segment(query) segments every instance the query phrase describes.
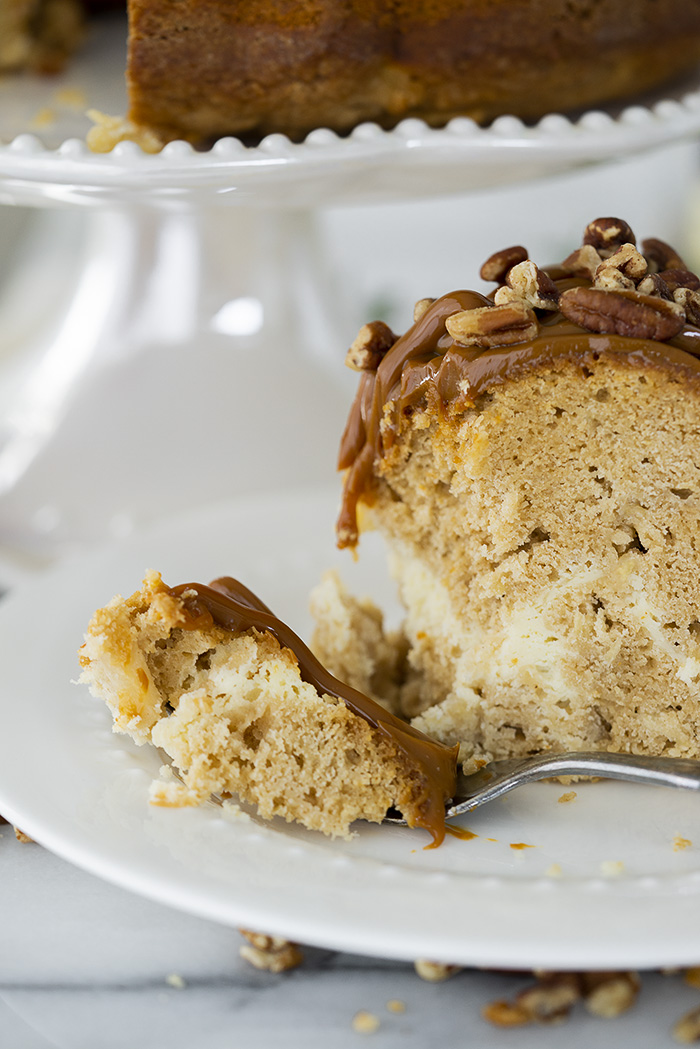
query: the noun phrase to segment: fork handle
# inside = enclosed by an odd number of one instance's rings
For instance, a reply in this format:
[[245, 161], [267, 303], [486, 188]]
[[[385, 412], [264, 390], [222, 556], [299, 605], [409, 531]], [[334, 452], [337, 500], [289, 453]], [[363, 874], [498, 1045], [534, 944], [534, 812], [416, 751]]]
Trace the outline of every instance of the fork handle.
[[605, 752], [582, 752], [556, 755], [542, 754], [523, 760], [519, 773], [527, 779], [537, 780], [551, 776], [582, 775], [682, 788], [700, 790], [700, 761], [678, 758], [651, 757], [647, 755], [620, 754]]
[[482, 780], [478, 788], [467, 788], [469, 777], [464, 778], [465, 789], [460, 798], [460, 782], [453, 804], [447, 808], [447, 818], [467, 812], [497, 798], [526, 783], [553, 777], [573, 775], [630, 781], [645, 784], [696, 790], [700, 790], [700, 761], [688, 759], [642, 756], [604, 752], [580, 752], [560, 754], [541, 754], [526, 758], [493, 762], [482, 771], [489, 773], [491, 782]]

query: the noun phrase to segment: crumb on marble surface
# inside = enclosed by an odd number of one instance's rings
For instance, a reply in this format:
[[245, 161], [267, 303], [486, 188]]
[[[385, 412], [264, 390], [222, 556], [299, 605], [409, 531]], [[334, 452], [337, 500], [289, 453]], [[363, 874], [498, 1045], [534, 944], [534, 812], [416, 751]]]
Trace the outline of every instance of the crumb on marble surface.
[[374, 1014], [364, 1010], [359, 1010], [354, 1016], [352, 1022], [352, 1027], [355, 1032], [362, 1034], [371, 1034], [376, 1032], [380, 1026], [380, 1019]]
[[620, 875], [624, 872], [624, 862], [617, 860], [606, 860], [601, 862], [600, 867], [601, 874], [607, 877], [616, 877]]
[[685, 838], [680, 835], [676, 835], [673, 840], [673, 851], [681, 851], [686, 849], [692, 846], [692, 840]]

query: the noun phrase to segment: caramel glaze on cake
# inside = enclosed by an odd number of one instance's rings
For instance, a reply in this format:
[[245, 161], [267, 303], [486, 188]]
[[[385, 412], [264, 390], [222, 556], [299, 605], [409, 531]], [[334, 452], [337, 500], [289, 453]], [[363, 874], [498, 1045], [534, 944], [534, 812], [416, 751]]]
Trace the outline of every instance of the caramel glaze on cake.
[[364, 120], [390, 127], [410, 115], [438, 125], [459, 114], [484, 122], [506, 112], [525, 118], [610, 101], [642, 92], [684, 71], [700, 58], [700, 0], [474, 0], [306, 0], [301, 4], [283, 0], [129, 0], [130, 27], [128, 71], [131, 122], [155, 130], [164, 140], [181, 137], [197, 142], [228, 134], [262, 135], [279, 131], [299, 138], [315, 127], [327, 126], [343, 133]]
[[378, 526], [388, 540], [392, 564], [407, 611], [408, 671], [400, 707], [415, 725], [447, 743], [461, 742], [463, 758], [489, 759], [547, 749], [606, 749], [700, 757], [700, 283], [669, 245], [650, 239], [638, 249], [628, 225], [611, 217], [590, 223], [582, 245], [561, 266], [541, 271], [520, 246], [500, 251], [484, 265], [482, 276], [499, 284], [492, 296], [462, 291], [417, 304], [417, 321], [399, 340], [380, 323], [364, 326], [348, 358], [363, 373], [341, 447], [340, 466], [347, 471], [338, 528], [339, 546], [355, 546], [361, 526]]
[[81, 653], [82, 681], [107, 702], [115, 717], [115, 730], [129, 734], [138, 742], [152, 741], [169, 755], [182, 780], [154, 786], [153, 801], [162, 805], [197, 804], [215, 794], [230, 793], [256, 805], [265, 819], [278, 815], [332, 835], [346, 836], [354, 819], [381, 820], [391, 805], [400, 809], [410, 825], [428, 829], [437, 845], [444, 839], [444, 803], [455, 791], [456, 751], [435, 742], [364, 695], [330, 675], [299, 638], [248, 589], [228, 576], [206, 586], [192, 582], [169, 589], [156, 573], [149, 574], [141, 590], [125, 601], [117, 597], [92, 618]]

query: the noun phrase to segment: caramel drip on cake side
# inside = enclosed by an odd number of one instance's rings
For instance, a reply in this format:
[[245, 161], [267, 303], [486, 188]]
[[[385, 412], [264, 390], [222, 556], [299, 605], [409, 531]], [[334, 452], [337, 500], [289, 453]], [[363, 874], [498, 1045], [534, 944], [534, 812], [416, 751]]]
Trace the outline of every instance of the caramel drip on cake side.
[[[421, 318], [390, 349], [376, 371], [363, 372], [341, 441], [337, 468], [347, 470], [337, 527], [338, 547], [356, 546], [358, 537], [357, 508], [360, 498], [371, 498], [375, 464], [392, 447], [404, 413], [420, 403], [458, 412], [473, 407], [479, 395], [510, 379], [516, 379], [537, 368], [555, 365], [556, 360], [566, 360], [583, 365], [604, 355], [638, 367], [666, 368], [690, 378], [700, 379], [700, 329], [689, 325], [667, 342], [592, 332], [566, 319], [558, 310], [539, 320], [538, 337], [503, 348], [483, 349], [458, 345], [447, 332], [446, 319], [457, 312], [493, 306], [492, 300], [474, 291], [455, 291], [434, 301]], [[555, 281], [559, 291], [589, 283], [569, 277]]]
[[343, 701], [352, 713], [362, 718], [382, 736], [396, 747], [420, 778], [423, 795], [412, 818], [413, 824], [428, 830], [433, 838], [433, 845], [439, 845], [445, 837], [445, 802], [455, 794], [458, 747], [450, 748], [431, 739], [407, 723], [401, 721], [365, 695], [335, 678], [316, 658], [301, 639], [251, 591], [232, 577], [221, 577], [208, 586], [197, 583], [182, 584], [169, 589], [170, 593], [181, 601], [187, 618], [182, 625], [183, 629], [208, 629], [213, 624], [236, 633], [252, 628], [272, 633], [283, 647], [290, 649], [297, 659], [302, 679], [315, 687], [320, 695], [327, 694]]

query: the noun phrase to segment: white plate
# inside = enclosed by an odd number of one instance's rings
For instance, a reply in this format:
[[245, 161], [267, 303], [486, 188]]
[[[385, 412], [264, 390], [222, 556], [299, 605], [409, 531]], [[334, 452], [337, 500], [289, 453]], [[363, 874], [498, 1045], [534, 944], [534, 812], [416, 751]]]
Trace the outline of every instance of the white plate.
[[[25, 585], [0, 608], [0, 651], [3, 669], [0, 699], [0, 811], [48, 848], [99, 876], [161, 902], [221, 922], [264, 930], [316, 945], [402, 959], [423, 957], [497, 967], [648, 967], [697, 962], [700, 952], [700, 858], [697, 797], [677, 792], [619, 784], [577, 785], [575, 801], [560, 805], [562, 786], [538, 783], [473, 815], [466, 823], [479, 836], [470, 842], [451, 838], [439, 849], [425, 851], [426, 834], [399, 828], [360, 825], [352, 842], [334, 842], [283, 822], [230, 821], [215, 804], [181, 811], [148, 808], [147, 789], [162, 760], [150, 746], [138, 748], [111, 732], [107, 709], [70, 681], [78, 674], [76, 652], [91, 612], [117, 592], [135, 589], [145, 568], [159, 568], [171, 584], [237, 573], [295, 627], [308, 634], [307, 593], [325, 568], [338, 563], [353, 590], [391, 596], [379, 543], [363, 537], [360, 564], [334, 551], [332, 531], [336, 502], [334, 493], [277, 496], [213, 507], [159, 526], [119, 547], [83, 556]], [[685, 850], [673, 851], [674, 836], [697, 840]], [[617, 876], [604, 876], [600, 866], [621, 863]], [[558, 878], [546, 873], [553, 863], [562, 867]], [[514, 851], [519, 842], [533, 847]]]
[[172, 142], [158, 155], [147, 155], [132, 143], [121, 143], [109, 155], [90, 154], [83, 139], [91, 124], [83, 111], [93, 107], [115, 116], [126, 112], [127, 103], [124, 82], [126, 23], [114, 17], [98, 21], [86, 46], [59, 78], [9, 77], [0, 78], [0, 202], [28, 204], [149, 201], [177, 207], [192, 196], [199, 202], [233, 205], [253, 203], [314, 207], [335, 202], [367, 203], [465, 192], [523, 181], [621, 157], [688, 138], [700, 132], [700, 71], [675, 87], [620, 107], [588, 112], [575, 119], [552, 113], [532, 127], [511, 116], [503, 116], [484, 129], [465, 117], [453, 120], [443, 129], [432, 129], [421, 120], [407, 119], [391, 132], [365, 123], [343, 138], [323, 127], [312, 132], [303, 143], [293, 143], [284, 135], [272, 135], [250, 149], [234, 138], [221, 138], [210, 151], [197, 152], [184, 142]]

